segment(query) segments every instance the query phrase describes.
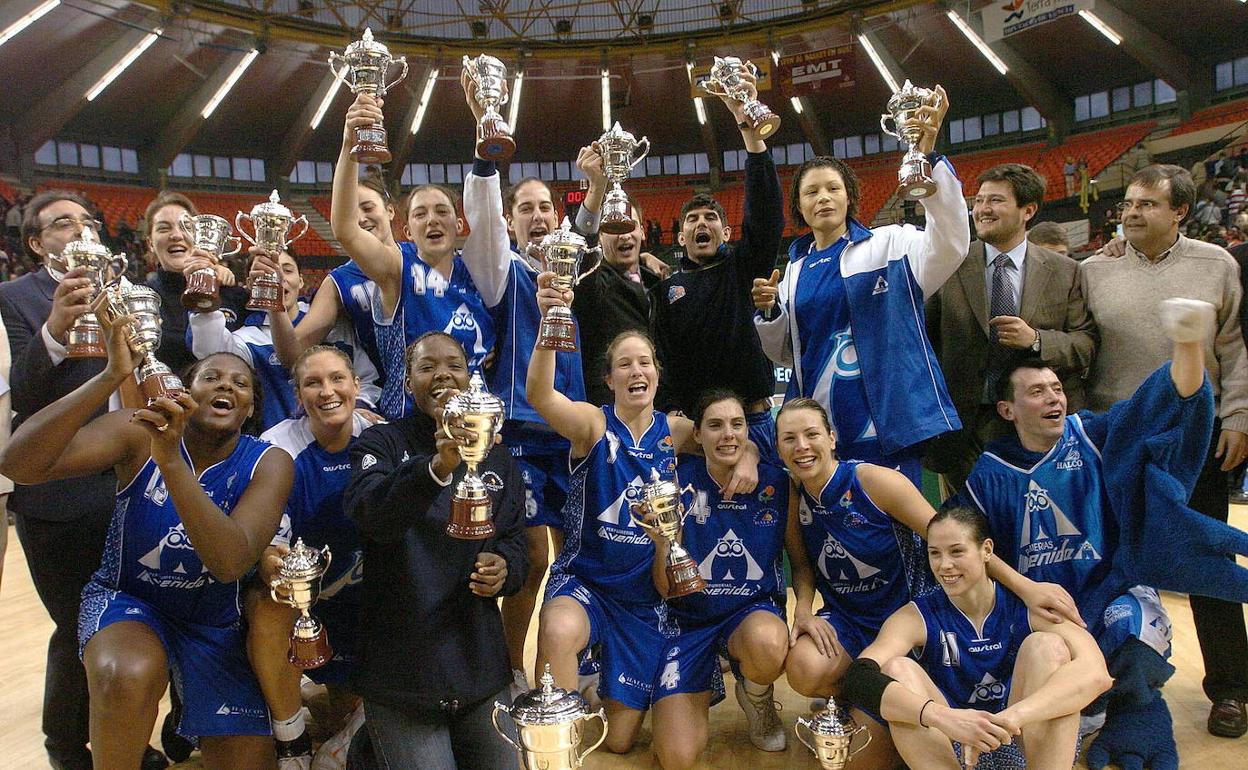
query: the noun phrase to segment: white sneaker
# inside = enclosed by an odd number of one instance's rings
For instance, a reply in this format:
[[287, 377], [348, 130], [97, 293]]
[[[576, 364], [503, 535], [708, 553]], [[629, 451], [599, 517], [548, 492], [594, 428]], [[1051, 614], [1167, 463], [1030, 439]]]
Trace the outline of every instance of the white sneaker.
[[530, 689], [526, 674], [521, 669], [512, 669], [513, 680], [509, 685], [509, 694], [512, 701], [519, 697]]
[[787, 740], [783, 725], [779, 717], [774, 700], [774, 685], [769, 686], [763, 695], [755, 696], [747, 692], [742, 679], [737, 679], [734, 689], [737, 701], [745, 713], [748, 723], [748, 733], [751, 743], [760, 750], [771, 752], [779, 752], [786, 750]]
[[582, 674], [578, 676], [578, 690], [582, 695], [586, 701], [589, 709], [595, 711], [602, 706], [601, 698], [598, 693], [598, 689], [601, 677], [600, 673], [596, 672], [588, 675]]
[[362, 700], [348, 719], [345, 726], [337, 733], [324, 742], [317, 751], [312, 761], [310, 770], [345, 770], [348, 750], [353, 737], [363, 724], [365, 718]]

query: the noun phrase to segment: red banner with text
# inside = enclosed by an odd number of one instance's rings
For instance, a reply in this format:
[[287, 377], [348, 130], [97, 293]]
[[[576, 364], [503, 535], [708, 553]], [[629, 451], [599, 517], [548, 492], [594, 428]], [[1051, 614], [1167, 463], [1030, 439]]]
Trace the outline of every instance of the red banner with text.
[[854, 48], [851, 44], [806, 53], [782, 56], [775, 77], [779, 89], [787, 96], [799, 96], [848, 88], [855, 84], [853, 61]]

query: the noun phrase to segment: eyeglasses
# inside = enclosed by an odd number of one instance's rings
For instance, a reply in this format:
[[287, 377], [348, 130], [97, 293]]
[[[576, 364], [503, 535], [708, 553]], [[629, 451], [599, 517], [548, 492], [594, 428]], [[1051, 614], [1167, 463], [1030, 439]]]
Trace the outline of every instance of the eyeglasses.
[[1116, 207], [1119, 213], [1125, 214], [1133, 209], [1138, 209], [1141, 214], [1147, 214], [1153, 211], [1160, 206], [1157, 202], [1149, 200], [1131, 201], [1125, 200], [1118, 203]]
[[65, 233], [77, 228], [86, 229], [90, 229], [98, 233], [102, 228], [102, 223], [92, 218], [78, 218], [70, 216], [62, 216], [43, 226], [41, 232], [51, 229], [61, 233]]

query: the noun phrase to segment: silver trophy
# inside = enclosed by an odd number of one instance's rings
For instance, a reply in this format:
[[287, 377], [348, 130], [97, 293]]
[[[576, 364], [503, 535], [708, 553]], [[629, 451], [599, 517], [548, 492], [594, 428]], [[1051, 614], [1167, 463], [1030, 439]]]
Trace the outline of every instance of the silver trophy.
[[[128, 266], [126, 256], [112, 254], [108, 247], [99, 241], [92, 229], [84, 228], [78, 240], [67, 243], [58, 258], [65, 272], [78, 268], [86, 269], [85, 277], [91, 282], [88, 302], [93, 302], [100, 293], [121, 281]], [[94, 313], [88, 312], [81, 315], [71, 324], [67, 334], [66, 354], [68, 358], [107, 358], [107, 350], [100, 325]]]
[[443, 430], [448, 437], [455, 438], [451, 430], [450, 421], [455, 420], [477, 435], [472, 442], [460, 441], [459, 453], [467, 468], [464, 476], [455, 488], [450, 514], [446, 530], [447, 534], [458, 539], [477, 540], [492, 537], [495, 532], [492, 516], [492, 504], [483, 479], [478, 473], [478, 467], [486, 458], [503, 423], [505, 405], [502, 400], [488, 391], [479, 372], [474, 372], [470, 380], [469, 390], [457, 393], [447, 400], [443, 412]]
[[[277, 190], [273, 190], [267, 201], [254, 206], [250, 213], [237, 212], [235, 226], [246, 241], [274, 254], [284, 251], [289, 244], [306, 234], [310, 226], [306, 216], [295, 217], [290, 209], [281, 204]], [[250, 280], [247, 309], [261, 311], [284, 310], [281, 278], [275, 273], [268, 273]], [[256, 236], [250, 235], [242, 226], [242, 221], [251, 221]]]
[[[570, 290], [574, 287], [587, 246], [585, 238], [574, 231], [566, 216], [559, 229], [545, 236], [539, 245], [529, 245], [528, 250], [531, 255], [541, 259], [544, 269], [555, 274], [552, 287], [561, 290]], [[577, 350], [575, 321], [570, 309], [566, 307], [553, 307], [544, 316], [539, 327], [538, 347], [543, 349], [572, 352]]]
[[[881, 116], [880, 125], [883, 132], [896, 138], [908, 147], [898, 172], [899, 183], [898, 192], [903, 198], [914, 200], [926, 198], [936, 192], [930, 163], [923, 153], [918, 152], [916, 148], [923, 135], [923, 119], [918, 113], [919, 108], [926, 106], [940, 107], [940, 94], [934, 90], [915, 86], [907, 79], [901, 90], [893, 94], [886, 107], [887, 113]], [[892, 120], [892, 130], [888, 125]]]
[[623, 130], [618, 122], [598, 139], [598, 148], [603, 158], [604, 174], [613, 187], [605, 196], [600, 221], [600, 231], [616, 235], [632, 232], [635, 226], [631, 205], [621, 183], [630, 176], [631, 170], [647, 156], [650, 149], [648, 138], [636, 139], [633, 134]]
[[704, 591], [707, 583], [700, 573], [698, 565], [679, 541], [679, 535], [686, 513], [681, 500], [681, 493], [692, 490], [691, 485], [681, 489], [678, 481], [661, 479], [657, 470], [652, 468], [652, 479], [642, 487], [638, 500], [630, 506], [629, 517], [640, 526], [648, 515], [653, 517], [653, 526], [668, 543], [668, 552], [665, 568], [670, 597], [676, 598]]
[[[355, 94], [365, 93], [380, 99], [408, 74], [408, 65], [404, 56], [392, 57], [386, 45], [374, 40], [370, 27], [366, 28], [361, 39], [348, 45], [344, 53], [332, 52], [328, 59], [331, 70], [342, 73], [343, 80]], [[387, 164], [392, 157], [387, 145], [387, 134], [382, 122], [354, 129], [355, 143], [350, 152], [353, 159], [362, 164]], [[394, 80], [387, 82], [387, 73], [394, 64], [400, 65], [401, 70]]]
[[477, 137], [476, 154], [483, 159], [497, 161], [509, 159], [516, 150], [511, 128], [498, 111], [499, 107], [507, 103], [509, 96], [503, 92], [507, 76], [507, 69], [501, 60], [487, 54], [481, 54], [473, 59], [465, 55], [462, 61], [463, 67], [476, 86], [475, 99], [485, 111], [477, 127]]
[[[195, 248], [208, 253], [216, 261], [237, 254], [241, 248], [241, 239], [233, 235], [230, 223], [224, 218], [211, 214], [201, 214], [194, 217], [184, 211], [179, 220], [179, 224]], [[210, 312], [220, 307], [220, 284], [213, 267], [204, 267], [193, 272], [187, 277], [186, 286], [181, 299], [183, 307], [194, 312]]]
[[[871, 734], [867, 730], [866, 725], [856, 725], [849, 713], [840, 712], [833, 698], [829, 698], [826, 710], [814, 715], [809, 719], [798, 717], [794, 730], [798, 740], [814, 754], [822, 770], [842, 770], [851, 757], [863, 750], [871, 742]], [[862, 732], [867, 738], [859, 746], [851, 751], [851, 745], [854, 737]], [[812, 737], [809, 742], [803, 737], [803, 727]]]
[[294, 622], [287, 656], [290, 663], [298, 668], [306, 670], [322, 666], [332, 658], [332, 649], [322, 623], [312, 616], [309, 611], [319, 597], [322, 585], [321, 581], [333, 558], [327, 545], [318, 550], [308, 546], [299, 538], [289, 552], [282, 557], [282, 564], [269, 586], [272, 600], [298, 610], [300, 614]]
[[765, 104], [752, 95], [741, 76], [742, 71], [747, 71], [757, 79], [759, 69], [749, 60], [744, 61], [736, 57], [720, 57], [716, 56], [708, 76], [700, 85], [701, 89], [716, 96], [726, 96], [744, 104], [744, 121], [749, 129], [754, 130], [760, 138], [765, 138], [776, 132], [782, 120]]
[[[596, 749], [606, 738], [608, 726], [604, 709], [592, 712], [580, 693], [556, 687], [547, 663], [539, 681], [540, 687], [518, 696], [510, 708], [496, 702], [492, 716], [495, 728], [499, 735], [519, 752], [524, 770], [574, 770], [581, 767], [586, 756]], [[584, 722], [595, 718], [602, 721], [602, 734], [594, 744], [583, 751], [579, 750], [584, 738]], [[515, 724], [519, 741], [518, 745], [498, 725], [497, 717], [500, 711], [508, 714]]]
[[155, 290], [143, 285], [134, 285], [125, 279], [108, 289], [108, 300], [105, 307], [112, 321], [126, 314], [133, 319], [126, 331], [141, 356], [135, 375], [139, 390], [149, 406], [162, 396], [172, 399], [186, 391], [180, 378], [155, 356], [160, 345], [162, 333], [161, 299]]

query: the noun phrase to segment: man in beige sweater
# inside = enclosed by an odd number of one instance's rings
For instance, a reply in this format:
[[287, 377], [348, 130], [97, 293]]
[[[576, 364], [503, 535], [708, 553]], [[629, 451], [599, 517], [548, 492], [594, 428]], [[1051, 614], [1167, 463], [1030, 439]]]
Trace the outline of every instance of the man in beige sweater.
[[[1085, 297], [1100, 333], [1100, 347], [1087, 381], [1089, 407], [1098, 412], [1131, 395], [1147, 376], [1169, 358], [1171, 346], [1153, 310], [1162, 299], [1180, 296], [1209, 301], [1217, 310], [1216, 332], [1206, 339], [1205, 361], [1217, 403], [1214, 441], [1189, 505], [1195, 510], [1224, 522], [1228, 519], [1227, 474], [1248, 458], [1248, 358], [1240, 326], [1241, 287], [1237, 262], [1222, 248], [1182, 236], [1178, 230], [1195, 202], [1196, 187], [1189, 173], [1176, 165], [1151, 165], [1136, 173], [1128, 186], [1121, 210], [1127, 252], [1120, 259], [1098, 254], [1079, 265]], [[1248, 643], [1241, 605], [1192, 595], [1191, 606], [1205, 666], [1204, 690], [1213, 703], [1207, 727], [1211, 734], [1237, 738], [1248, 731]]]

